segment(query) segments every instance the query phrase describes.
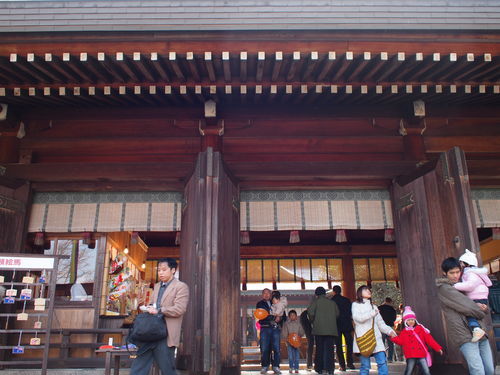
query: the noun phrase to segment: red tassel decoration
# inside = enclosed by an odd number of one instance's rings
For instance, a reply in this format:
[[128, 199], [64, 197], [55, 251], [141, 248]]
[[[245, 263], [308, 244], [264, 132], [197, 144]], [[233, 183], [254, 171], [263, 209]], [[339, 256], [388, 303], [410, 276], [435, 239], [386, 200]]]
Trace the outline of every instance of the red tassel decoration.
[[131, 234], [130, 243], [131, 245], [135, 245], [138, 244], [139, 240], [139, 233], [137, 232], [132, 232]]
[[347, 242], [346, 230], [342, 229], [337, 229], [336, 232], [336, 242], [341, 243]]
[[273, 279], [272, 284], [272, 290], [277, 290], [277, 285], [276, 280]]
[[332, 289], [332, 280], [328, 279], [327, 281], [328, 285], [328, 289]]
[[398, 288], [400, 288], [399, 284], [399, 280], [396, 279], [395, 281], [396, 285], [396, 288], [400, 289]]
[[42, 232], [37, 232], [35, 235], [34, 241], [34, 245], [37, 246], [43, 246], [44, 244], [44, 233]]
[[248, 231], [241, 231], [240, 234], [240, 243], [245, 245], [250, 243], [250, 236]]
[[242, 290], [247, 290], [247, 285], [246, 278], [244, 278], [242, 282]]
[[492, 228], [492, 239], [495, 240], [500, 240], [500, 227], [496, 227], [498, 228]]
[[300, 282], [301, 284], [301, 289], [304, 290], [306, 289], [305, 285], [305, 281], [302, 277]]
[[394, 242], [395, 240], [394, 229], [386, 228], [384, 234], [384, 241], [387, 242]]
[[176, 232], [175, 243], [175, 245], [180, 245], [181, 241], [181, 232], [177, 231], [179, 232]]
[[294, 230], [290, 232], [289, 243], [299, 243], [300, 241], [299, 231], [295, 230]]

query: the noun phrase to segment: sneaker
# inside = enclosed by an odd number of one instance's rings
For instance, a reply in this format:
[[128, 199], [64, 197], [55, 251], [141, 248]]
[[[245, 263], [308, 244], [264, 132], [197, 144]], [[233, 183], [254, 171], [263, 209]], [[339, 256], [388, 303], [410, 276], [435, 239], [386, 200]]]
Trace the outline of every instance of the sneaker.
[[289, 373], [293, 373], [293, 369], [291, 369], [290, 368]]
[[471, 341], [472, 342], [477, 342], [485, 335], [485, 331], [478, 327], [473, 329], [473, 335]]
[[260, 370], [260, 374], [266, 374], [268, 369], [266, 367], [262, 367], [261, 372]]
[[339, 367], [339, 371], [341, 371], [345, 372], [346, 370], [346, 368], [344, 367]]
[[274, 374], [278, 375], [281, 374], [280, 368], [278, 367], [273, 367], [272, 369], [274, 373]]
[[355, 370], [357, 368], [352, 364], [350, 365], [348, 365], [347, 368], [351, 370]]
[[295, 369], [294, 373], [295, 372], [297, 375], [299, 373], [298, 369]]
[[307, 371], [310, 372], [314, 369], [311, 367], [307, 367]]

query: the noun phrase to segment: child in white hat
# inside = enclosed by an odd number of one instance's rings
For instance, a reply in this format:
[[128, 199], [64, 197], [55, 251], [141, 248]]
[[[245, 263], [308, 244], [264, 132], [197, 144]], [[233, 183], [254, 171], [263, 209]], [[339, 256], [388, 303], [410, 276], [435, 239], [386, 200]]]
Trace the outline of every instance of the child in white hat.
[[[489, 288], [492, 284], [492, 283], [488, 276], [488, 272], [486, 268], [478, 268], [478, 262], [476, 254], [466, 249], [464, 254], [460, 256], [459, 260], [463, 268], [462, 282], [454, 284], [455, 288], [464, 293], [476, 303], [488, 304], [488, 300]], [[472, 331], [473, 335], [471, 342], [477, 342], [485, 335], [485, 331], [481, 327], [477, 319], [471, 317], [467, 317], [469, 327]]]

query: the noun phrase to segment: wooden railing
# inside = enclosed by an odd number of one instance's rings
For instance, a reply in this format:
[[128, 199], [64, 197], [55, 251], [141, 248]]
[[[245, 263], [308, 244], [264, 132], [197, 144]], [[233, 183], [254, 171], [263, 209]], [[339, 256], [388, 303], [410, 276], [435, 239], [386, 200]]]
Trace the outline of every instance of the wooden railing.
[[[123, 339], [128, 333], [128, 329], [99, 329], [56, 329], [51, 331], [52, 335], [62, 335], [61, 343], [51, 343], [50, 348], [59, 348], [60, 352], [59, 359], [64, 361], [70, 358], [70, 349], [91, 349], [92, 355], [93, 358], [97, 358], [95, 352], [95, 351], [99, 346], [108, 344], [107, 340], [102, 339], [104, 335], [109, 335], [116, 334], [121, 335]], [[72, 343], [70, 338], [74, 335], [85, 335], [83, 334], [92, 335], [96, 335], [95, 339], [91, 342], [84, 342]], [[121, 345], [121, 343], [114, 342], [114, 345]]]
[[[128, 329], [111, 329], [107, 328], [93, 329], [51, 329], [51, 338], [50, 349], [59, 349], [59, 353], [58, 357], [49, 357], [49, 367], [52, 368], [83, 368], [104, 367], [104, 356], [100, 355], [98, 356], [95, 352], [100, 346], [108, 344], [108, 339], [104, 336], [115, 335], [119, 335], [122, 341], [118, 342], [115, 340], [114, 345], [119, 346], [123, 344], [128, 333]], [[71, 349], [89, 349], [89, 355], [84, 357], [78, 357], [72, 356]], [[79, 336], [78, 340], [88, 340], [83, 342], [72, 342], [71, 338], [76, 335], [89, 335], [88, 339], [83, 338]], [[59, 342], [54, 342], [58, 336], [61, 338]], [[4, 365], [9, 368], [9, 363]], [[5, 333], [11, 333], [6, 331]]]

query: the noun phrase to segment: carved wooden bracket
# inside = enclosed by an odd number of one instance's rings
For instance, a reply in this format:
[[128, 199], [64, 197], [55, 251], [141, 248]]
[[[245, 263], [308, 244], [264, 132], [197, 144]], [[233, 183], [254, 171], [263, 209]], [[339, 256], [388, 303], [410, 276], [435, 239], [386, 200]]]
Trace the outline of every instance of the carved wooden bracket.
[[16, 212], [21, 212], [22, 214], [25, 210], [25, 204], [17, 200], [12, 199], [7, 197], [3, 195], [0, 195], [0, 209], [4, 209]]
[[403, 209], [414, 205], [415, 203], [415, 201], [413, 193], [409, 192], [411, 193], [406, 194], [399, 199], [396, 205], [396, 209], [399, 211]]

